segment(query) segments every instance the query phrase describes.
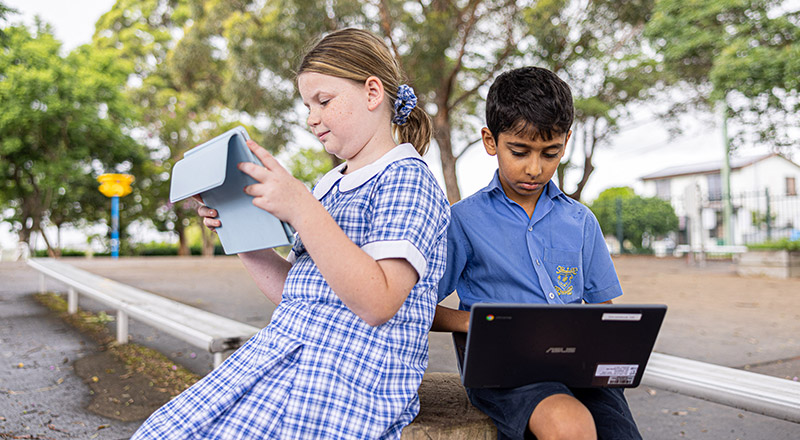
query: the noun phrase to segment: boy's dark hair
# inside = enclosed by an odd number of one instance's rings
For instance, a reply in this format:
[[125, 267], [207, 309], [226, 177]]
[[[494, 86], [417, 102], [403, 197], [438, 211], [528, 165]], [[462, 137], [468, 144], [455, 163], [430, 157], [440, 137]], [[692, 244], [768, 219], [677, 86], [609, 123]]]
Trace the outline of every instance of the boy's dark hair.
[[489, 89], [486, 105], [486, 114], [487, 126], [497, 142], [500, 133], [510, 131], [517, 135], [525, 133], [537, 139], [548, 141], [559, 135], [568, 133], [572, 124], [574, 116], [572, 96], [568, 85], [550, 70], [538, 67], [524, 67], [505, 72], [498, 77]]

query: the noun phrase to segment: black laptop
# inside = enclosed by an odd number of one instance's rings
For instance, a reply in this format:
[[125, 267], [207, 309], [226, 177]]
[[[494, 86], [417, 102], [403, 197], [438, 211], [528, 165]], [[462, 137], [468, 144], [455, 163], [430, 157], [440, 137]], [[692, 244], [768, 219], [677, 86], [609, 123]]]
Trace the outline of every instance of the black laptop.
[[572, 387], [635, 387], [639, 385], [667, 309], [666, 305], [579, 304], [561, 305], [531, 304], [496, 304], [483, 303], [473, 305], [471, 311], [469, 333], [452, 333], [463, 385], [474, 388], [509, 388], [542, 381], [557, 381]]

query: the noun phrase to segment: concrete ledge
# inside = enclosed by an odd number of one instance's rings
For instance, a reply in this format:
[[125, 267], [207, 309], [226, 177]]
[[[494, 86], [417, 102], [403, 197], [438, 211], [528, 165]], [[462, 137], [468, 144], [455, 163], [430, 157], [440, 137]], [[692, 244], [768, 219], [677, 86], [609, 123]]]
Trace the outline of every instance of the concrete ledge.
[[491, 419], [471, 404], [462, 385], [458, 373], [427, 373], [424, 377], [419, 389], [420, 402], [421, 408], [419, 414], [411, 424], [404, 428], [401, 440], [495, 440], [497, 436], [497, 431]]
[[758, 250], [753, 251], [749, 251], [743, 254], [737, 265], [737, 274], [741, 276], [764, 276], [784, 279], [789, 278], [800, 277], [800, 252], [782, 250], [778, 251]]

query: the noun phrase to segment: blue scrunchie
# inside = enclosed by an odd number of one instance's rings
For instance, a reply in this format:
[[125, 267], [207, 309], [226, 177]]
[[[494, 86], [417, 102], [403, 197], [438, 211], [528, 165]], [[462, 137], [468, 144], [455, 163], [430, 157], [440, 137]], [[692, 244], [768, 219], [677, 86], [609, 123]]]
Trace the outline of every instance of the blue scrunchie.
[[408, 122], [408, 118], [412, 110], [416, 107], [417, 99], [412, 88], [406, 84], [402, 84], [398, 88], [397, 98], [394, 103], [394, 115], [392, 119], [392, 122], [398, 125], [403, 125]]

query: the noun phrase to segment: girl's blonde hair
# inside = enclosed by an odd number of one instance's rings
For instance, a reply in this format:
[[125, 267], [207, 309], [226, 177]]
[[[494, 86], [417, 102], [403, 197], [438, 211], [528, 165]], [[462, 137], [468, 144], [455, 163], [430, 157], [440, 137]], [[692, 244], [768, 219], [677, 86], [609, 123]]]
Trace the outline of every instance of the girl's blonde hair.
[[[404, 83], [405, 78], [397, 62], [384, 42], [372, 33], [360, 29], [348, 28], [329, 33], [309, 50], [303, 58], [297, 71], [297, 76], [305, 72], [313, 72], [351, 80], [363, 83], [372, 75], [382, 80], [386, 96], [390, 99], [391, 108], [394, 109], [394, 104], [398, 97], [398, 87]], [[432, 132], [432, 123], [428, 114], [417, 105], [409, 114], [407, 123], [400, 125], [392, 123], [394, 136], [401, 143], [410, 142], [421, 155], [425, 154], [430, 143]]]

